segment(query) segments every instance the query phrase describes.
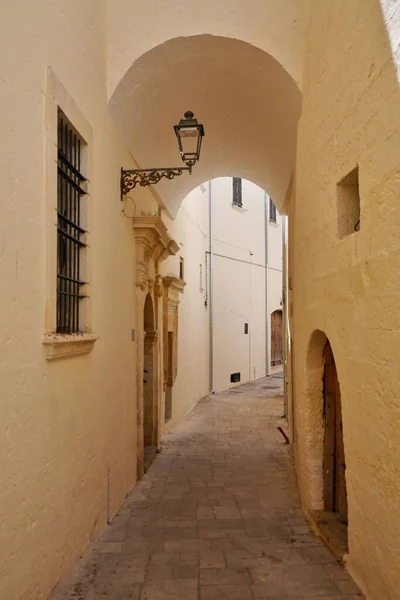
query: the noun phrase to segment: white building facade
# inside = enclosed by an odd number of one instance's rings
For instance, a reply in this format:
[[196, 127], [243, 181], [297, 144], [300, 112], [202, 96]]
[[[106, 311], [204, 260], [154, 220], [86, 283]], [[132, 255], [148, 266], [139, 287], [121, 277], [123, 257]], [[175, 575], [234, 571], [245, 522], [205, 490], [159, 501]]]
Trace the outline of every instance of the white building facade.
[[[264, 376], [283, 363], [282, 328], [275, 324], [282, 321], [282, 219], [268, 195], [254, 183], [238, 178], [224, 177], [202, 184], [186, 197], [170, 230], [180, 248], [177, 255], [166, 260], [162, 267], [164, 274], [177, 273], [183, 264], [182, 274], [186, 283], [179, 307], [179, 316], [177, 396], [181, 396], [178, 385], [194, 387], [203, 381], [195, 395], [198, 399], [207, 391], [220, 391]], [[189, 315], [196, 314], [195, 322], [190, 322]], [[186, 389], [186, 398], [194, 396]]]

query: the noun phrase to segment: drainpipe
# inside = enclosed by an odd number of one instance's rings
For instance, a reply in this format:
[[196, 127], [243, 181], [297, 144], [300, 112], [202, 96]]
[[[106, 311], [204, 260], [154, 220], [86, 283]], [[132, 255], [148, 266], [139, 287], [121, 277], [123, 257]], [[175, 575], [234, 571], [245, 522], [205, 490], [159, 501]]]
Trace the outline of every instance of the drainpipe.
[[287, 316], [288, 318], [287, 309], [287, 256], [286, 235], [287, 217], [282, 215], [282, 290], [283, 312], [283, 333], [282, 331], [283, 339], [283, 382], [284, 386], [283, 390], [284, 394], [284, 413], [283, 415], [286, 419], [288, 416], [287, 380], [287, 352], [286, 348], [287, 336]]
[[209, 364], [209, 383], [210, 391], [213, 395], [215, 393], [214, 386], [214, 243], [213, 239], [214, 235], [213, 210], [213, 197], [212, 182], [210, 179], [209, 184], [209, 245], [210, 267], [209, 306]]
[[269, 349], [270, 339], [270, 332], [269, 323], [270, 319], [269, 312], [269, 282], [268, 280], [269, 276], [268, 259], [269, 261], [268, 244], [268, 231], [269, 217], [268, 213], [269, 201], [269, 197], [265, 191], [264, 196], [264, 210], [265, 238], [265, 375], [269, 377], [270, 371]]

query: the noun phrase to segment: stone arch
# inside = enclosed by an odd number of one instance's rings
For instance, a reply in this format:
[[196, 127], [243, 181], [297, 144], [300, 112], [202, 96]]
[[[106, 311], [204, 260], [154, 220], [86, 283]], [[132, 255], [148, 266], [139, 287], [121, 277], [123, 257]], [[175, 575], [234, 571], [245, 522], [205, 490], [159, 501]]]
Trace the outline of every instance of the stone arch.
[[307, 438], [302, 440], [307, 479], [306, 483], [309, 514], [320, 534], [336, 557], [341, 561], [348, 550], [347, 526], [348, 520], [345, 452], [343, 434], [340, 380], [332, 346], [326, 334], [320, 330], [315, 330], [312, 334], [309, 342], [306, 359], [307, 375], [305, 417], [304, 424]]
[[205, 0], [194, 9], [184, 0], [166, 0], [161, 3], [157, 0], [146, 0], [146, 2], [133, 2], [126, 0], [107, 0], [108, 89], [110, 98], [132, 63], [147, 52], [171, 39], [186, 36], [204, 35], [228, 37], [249, 43], [275, 57], [284, 67], [297, 84], [301, 83], [303, 38], [305, 16], [302, 0], [249, 0], [245, 3], [234, 3], [230, 0], [221, 0], [217, 4], [211, 0]]
[[[328, 346], [334, 362], [335, 351], [327, 335], [322, 330], [314, 330], [309, 341], [306, 358], [306, 400], [307, 404], [306, 408], [307, 418], [306, 428], [310, 433], [306, 444], [309, 480], [308, 487], [310, 494], [310, 508], [318, 510], [324, 509], [324, 482], [323, 473], [325, 426], [324, 387], [324, 354]], [[335, 370], [337, 374], [338, 387], [340, 395], [340, 377], [336, 363]]]
[[280, 62], [265, 51], [242, 40], [212, 35], [195, 35], [170, 39], [139, 57], [129, 66], [114, 91], [109, 103], [109, 112], [137, 164], [142, 168], [153, 166], [178, 166], [181, 161], [172, 127], [187, 109], [193, 110], [200, 121], [204, 123], [206, 134], [203, 144], [201, 160], [194, 168], [192, 175], [186, 174], [171, 181], [160, 182], [153, 190], [161, 204], [175, 217], [183, 198], [203, 181], [233, 174], [254, 182], [273, 196], [279, 210], [283, 212], [295, 162], [297, 122], [301, 111], [301, 94], [297, 84]]

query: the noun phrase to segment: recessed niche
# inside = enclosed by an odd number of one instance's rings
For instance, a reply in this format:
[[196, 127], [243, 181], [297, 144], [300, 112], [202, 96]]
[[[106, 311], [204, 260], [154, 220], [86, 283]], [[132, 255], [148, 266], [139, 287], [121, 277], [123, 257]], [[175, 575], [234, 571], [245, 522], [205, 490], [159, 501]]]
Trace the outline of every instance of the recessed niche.
[[236, 372], [238, 373], [232, 373], [230, 377], [230, 382], [232, 383], [236, 383], [240, 382], [241, 376], [240, 372]]
[[360, 205], [359, 182], [359, 170], [357, 166], [340, 181], [337, 185], [337, 225], [338, 237], [341, 239], [360, 230]]

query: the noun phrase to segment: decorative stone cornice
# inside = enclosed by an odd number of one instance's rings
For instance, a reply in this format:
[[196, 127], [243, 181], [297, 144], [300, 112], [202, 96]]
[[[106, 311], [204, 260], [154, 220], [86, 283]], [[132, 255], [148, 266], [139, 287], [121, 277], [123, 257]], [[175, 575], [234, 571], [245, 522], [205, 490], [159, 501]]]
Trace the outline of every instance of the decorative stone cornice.
[[159, 216], [141, 216], [132, 218], [137, 250], [137, 262], [136, 285], [145, 291], [148, 286], [149, 278], [153, 279], [158, 270], [158, 262], [165, 259], [169, 256], [175, 255], [179, 249], [178, 244], [169, 235], [166, 227], [162, 220]]
[[163, 283], [165, 288], [174, 292], [183, 293], [186, 285], [186, 282], [176, 277], [172, 276], [165, 276], [163, 279]]
[[140, 243], [144, 243], [147, 247], [160, 246], [166, 253], [165, 259], [169, 255], [174, 255], [178, 252], [179, 248], [178, 244], [168, 235], [168, 231], [160, 216], [139, 216], [132, 219], [136, 240]]

